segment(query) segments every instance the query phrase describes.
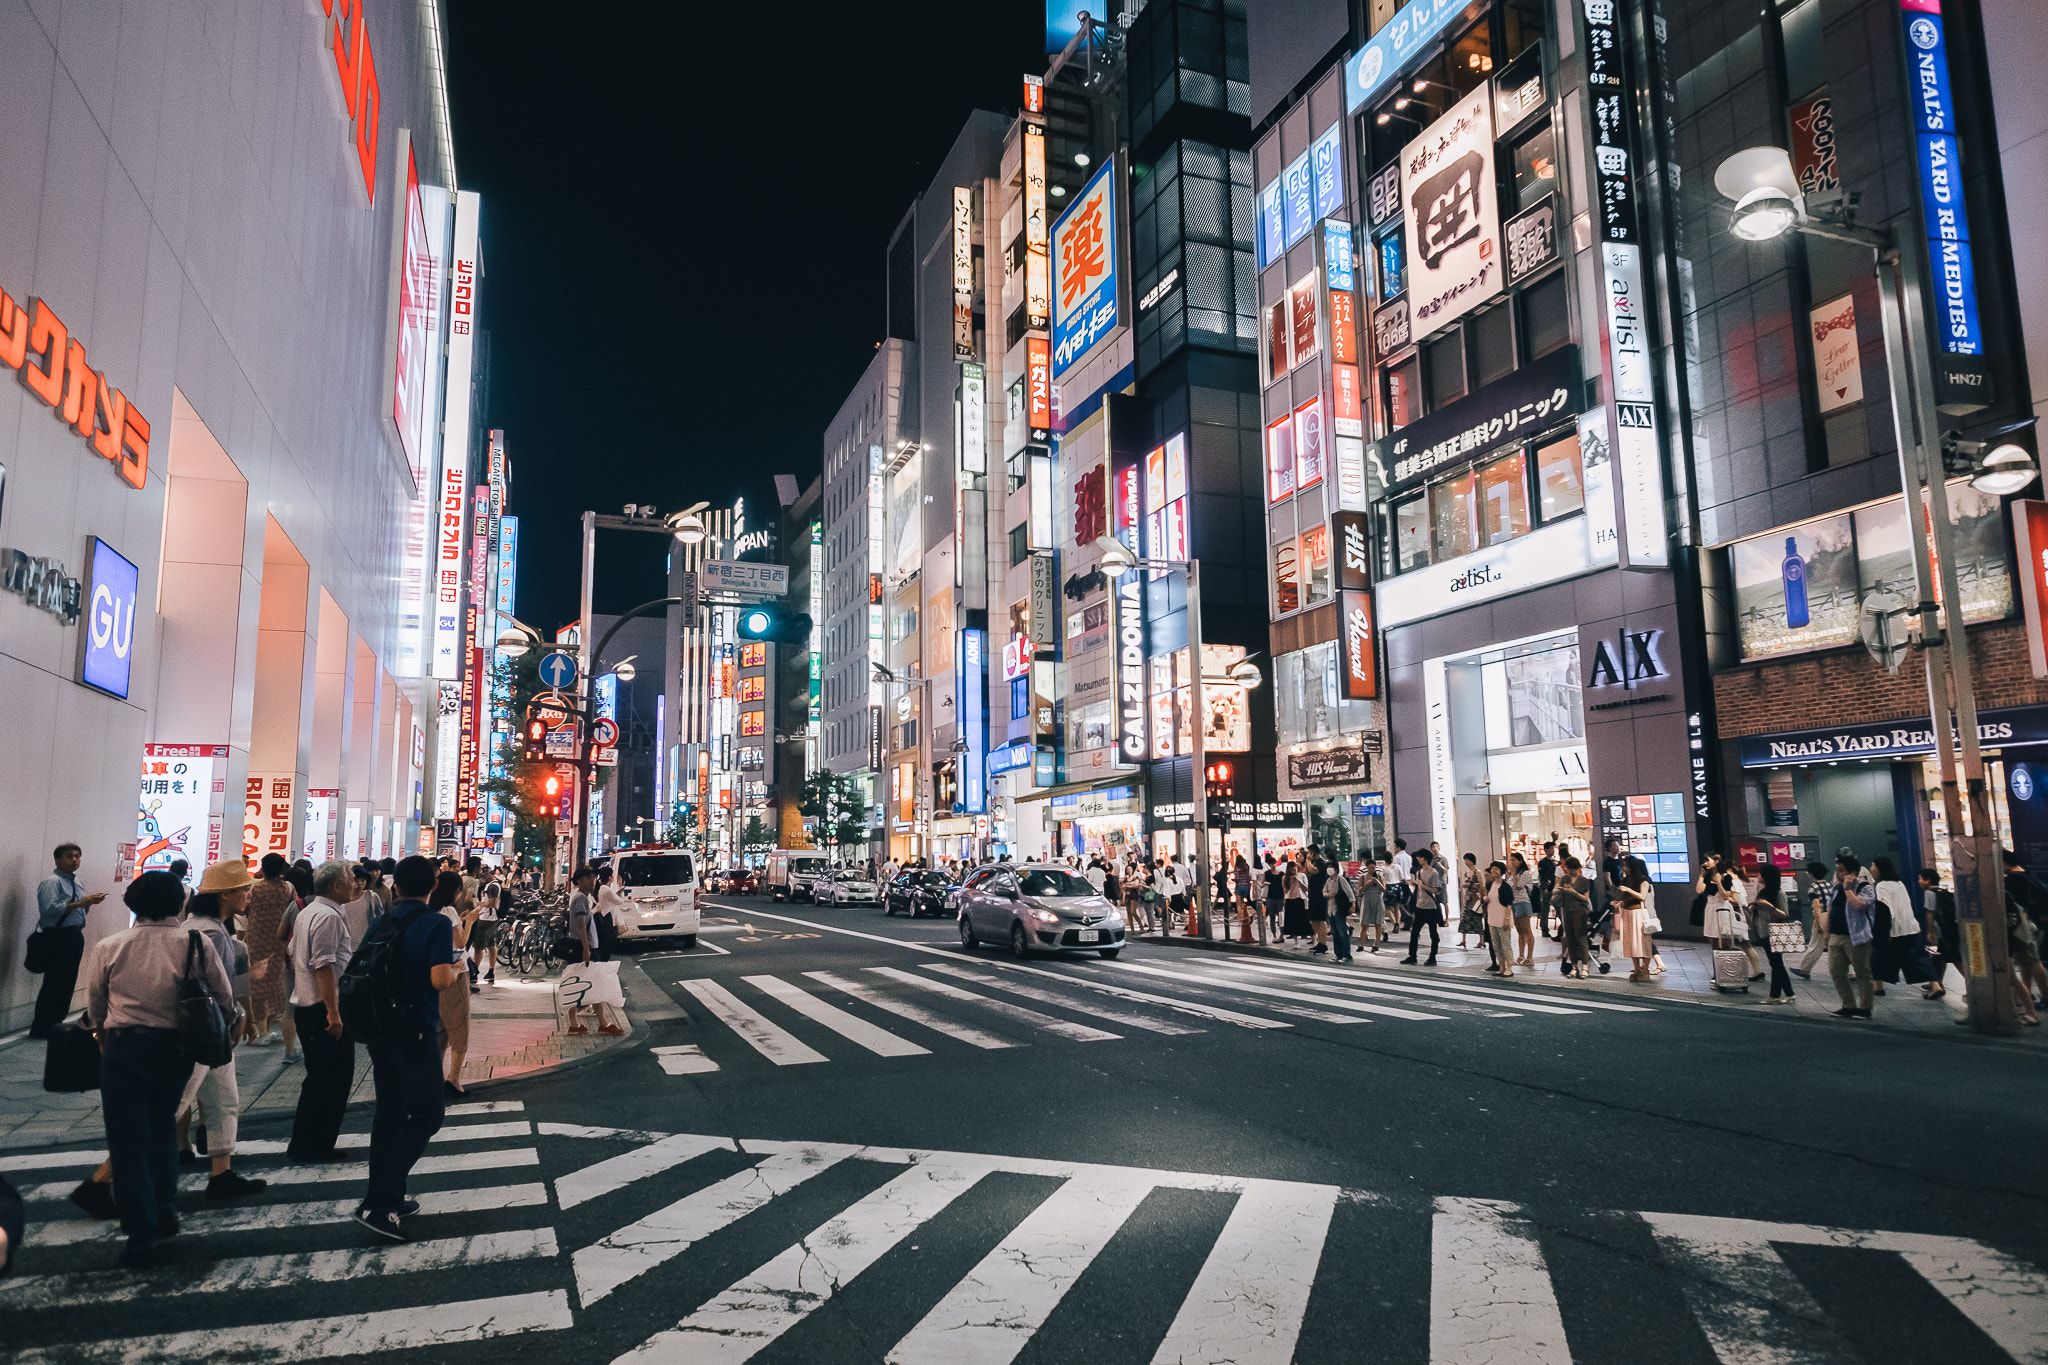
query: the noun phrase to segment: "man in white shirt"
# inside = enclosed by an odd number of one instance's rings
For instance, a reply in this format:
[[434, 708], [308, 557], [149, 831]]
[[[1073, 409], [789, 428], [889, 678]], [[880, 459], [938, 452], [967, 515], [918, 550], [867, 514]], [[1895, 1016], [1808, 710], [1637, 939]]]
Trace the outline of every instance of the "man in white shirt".
[[295, 917], [288, 951], [292, 975], [290, 1000], [304, 1055], [306, 1070], [287, 1151], [297, 1161], [331, 1161], [353, 1080], [354, 1043], [344, 1036], [337, 985], [354, 950], [343, 906], [356, 888], [349, 864], [331, 859], [314, 872], [315, 895]]
[[1399, 883], [1406, 884], [1411, 880], [1412, 858], [1408, 852], [1405, 840], [1396, 838], [1395, 843], [1395, 851], [1392, 858], [1393, 879]]

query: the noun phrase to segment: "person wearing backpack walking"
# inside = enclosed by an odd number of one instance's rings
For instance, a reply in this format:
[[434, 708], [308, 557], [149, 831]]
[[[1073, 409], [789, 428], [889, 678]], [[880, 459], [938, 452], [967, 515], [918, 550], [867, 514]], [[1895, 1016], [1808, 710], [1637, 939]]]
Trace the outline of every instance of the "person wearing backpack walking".
[[442, 1123], [445, 1105], [439, 1041], [440, 992], [464, 976], [448, 918], [429, 910], [425, 900], [435, 883], [435, 864], [415, 854], [398, 862], [394, 878], [398, 899], [359, 948], [341, 982], [341, 1005], [348, 1032], [366, 1044], [372, 1063], [376, 1100], [372, 1125], [367, 1192], [353, 1219], [388, 1242], [408, 1242], [399, 1220], [419, 1209], [405, 1194], [407, 1176]]
[[287, 952], [291, 973], [290, 1002], [306, 1068], [286, 1153], [293, 1162], [315, 1163], [332, 1161], [354, 1076], [355, 1044], [344, 1031], [338, 985], [353, 951], [344, 908], [355, 889], [355, 877], [345, 862], [323, 862], [314, 879], [316, 893], [295, 916]]

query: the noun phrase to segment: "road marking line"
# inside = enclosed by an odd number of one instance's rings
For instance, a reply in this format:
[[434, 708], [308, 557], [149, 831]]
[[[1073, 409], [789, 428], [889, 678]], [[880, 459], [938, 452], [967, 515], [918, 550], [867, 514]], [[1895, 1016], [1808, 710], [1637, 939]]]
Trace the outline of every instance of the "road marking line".
[[650, 1050], [665, 1073], [670, 1075], [701, 1074], [720, 1070], [719, 1064], [703, 1054], [700, 1046], [695, 1044], [654, 1048]]
[[1077, 1175], [1059, 1187], [956, 1284], [885, 1357], [889, 1365], [1006, 1365], [1024, 1349], [1066, 1293], [1156, 1184], [1145, 1171], [1130, 1170]]
[[1433, 1365], [1468, 1365], [1477, 1360], [1496, 1365], [1571, 1365], [1571, 1355], [1551, 1281], [1533, 1224], [1522, 1218], [1519, 1205], [1501, 1201], [1440, 1198], [1435, 1200], [1431, 1254], [1430, 1319], [1430, 1359]]
[[1719, 1361], [1749, 1365], [1814, 1365], [1854, 1358], [1854, 1353], [1834, 1330], [1824, 1312], [1768, 1240], [1721, 1235], [1712, 1230], [1646, 1217], [1664, 1258], [1681, 1284], [1695, 1320]]
[[572, 1260], [581, 1304], [586, 1308], [624, 1283], [680, 1254], [694, 1243], [723, 1228], [859, 1150], [855, 1146], [814, 1144], [789, 1148], [700, 1190], [573, 1253]]
[[213, 1264], [202, 1279], [194, 1281], [188, 1268], [154, 1272], [102, 1271], [36, 1276], [14, 1281], [0, 1281], [0, 1310], [27, 1311], [152, 1299], [181, 1295], [220, 1293], [340, 1281], [351, 1278], [444, 1270], [557, 1255], [558, 1249], [553, 1228], [540, 1228], [351, 1250], [289, 1253], [223, 1260]]
[[1128, 1012], [1081, 1004], [1063, 996], [1026, 984], [1010, 982], [949, 963], [927, 963], [925, 969], [1065, 1009], [1156, 1033], [1168, 1035], [1186, 1035], [1204, 1032], [1199, 1028], [1150, 1020]]
[[94, 1167], [107, 1160], [109, 1154], [104, 1150], [23, 1154], [0, 1157], [0, 1172], [25, 1170]]
[[[415, 1176], [539, 1165], [537, 1149], [528, 1147], [454, 1155], [424, 1157], [411, 1168]], [[262, 1174], [271, 1187], [367, 1181], [368, 1163], [354, 1162], [264, 1168]], [[31, 1187], [22, 1196], [28, 1200], [60, 1200], [68, 1198], [74, 1186], [62, 1180]], [[178, 1191], [188, 1194], [203, 1191], [210, 1177], [203, 1171], [182, 1174]], [[237, 1155], [270, 1155], [282, 1149], [281, 1142], [237, 1143]], [[349, 1146], [368, 1147], [368, 1135], [355, 1135], [363, 1140]]]
[[1338, 1187], [1252, 1179], [1247, 1183], [1153, 1359], [1153, 1365], [1201, 1365], [1227, 1360], [1235, 1365], [1285, 1365], [1292, 1360], [1339, 1191]]
[[447, 1106], [444, 1112], [449, 1117], [505, 1113], [524, 1113], [524, 1102], [516, 1101], [491, 1101], [463, 1103]]
[[1341, 1015], [1304, 1006], [1276, 1004], [1270, 1007], [1277, 1013], [1283, 1013], [1298, 1017], [1308, 1018], [1327, 1023], [1348, 1025], [1373, 1022], [1369, 1019], [1355, 1015]]
[[827, 1062], [829, 1058], [806, 1045], [794, 1036], [748, 1007], [723, 986], [707, 979], [694, 979], [679, 983], [766, 1058], [778, 1066]]
[[734, 1150], [732, 1139], [685, 1134], [665, 1138], [558, 1177], [554, 1183], [557, 1203], [565, 1210], [686, 1162], [713, 1150]]
[[[1737, 1272], [1738, 1297], [1749, 1298], [1761, 1292], [1776, 1293], [1752, 1278], [1759, 1274], [1768, 1279], [1784, 1268], [1771, 1242], [1890, 1251], [1898, 1254], [2014, 1360], [2035, 1365], [2048, 1364], [2048, 1279], [2028, 1265], [1973, 1240], [1935, 1235], [1851, 1229], [1669, 1214], [1641, 1213], [1662, 1246], [1718, 1279]], [[1694, 1302], [1695, 1313], [1717, 1349], [1721, 1346], [1699, 1301]], [[1715, 1268], [1716, 1261], [1728, 1263], [1728, 1271]], [[1844, 1350], [1837, 1338], [1832, 1350]]]
[[204, 1329], [155, 1336], [58, 1345], [16, 1353], [11, 1358], [15, 1365], [119, 1365], [151, 1359], [243, 1359], [308, 1360], [438, 1347], [535, 1331], [565, 1330], [574, 1324], [566, 1292], [552, 1291], [300, 1321]]
[[[359, 1197], [345, 1200], [271, 1204], [181, 1213], [181, 1237], [260, 1230], [348, 1221], [362, 1202]], [[545, 1185], [535, 1183], [419, 1193], [422, 1216], [476, 1212], [547, 1205], [548, 1197]], [[29, 1247], [50, 1247], [117, 1240], [121, 1235], [118, 1221], [80, 1220], [34, 1225], [25, 1241]]]
[[[531, 1135], [532, 1128], [528, 1122], [522, 1120], [500, 1123], [457, 1125], [442, 1128], [429, 1140], [436, 1143], [458, 1141], [480, 1140]], [[237, 1142], [235, 1155], [250, 1157], [282, 1154], [288, 1150], [289, 1142], [282, 1139], [260, 1140]], [[371, 1142], [371, 1134], [367, 1132], [348, 1132], [337, 1135], [336, 1150], [367, 1150]]]
[[950, 998], [974, 1002], [997, 1013], [1026, 1024], [1048, 1030], [1074, 1041], [1088, 1042], [1119, 1039], [1121, 1035], [1059, 1019], [939, 981], [894, 968], [872, 967], [870, 972]]
[[806, 971], [804, 975], [879, 1010], [891, 1013], [983, 1049], [1005, 1049], [1022, 1045], [965, 1025], [953, 1022], [931, 1013], [920, 1006], [886, 996], [865, 986], [824, 971]]
[[797, 986], [770, 975], [747, 975], [743, 979], [803, 1015], [878, 1055], [893, 1057], [920, 1055], [930, 1055], [930, 1049], [920, 1046], [826, 1002]]
[[886, 936], [839, 927], [822, 922], [812, 921], [755, 910], [749, 913], [755, 916], [772, 919], [836, 934], [865, 939], [898, 948], [907, 948], [921, 952], [957, 952], [951, 945], [937, 945], [925, 943], [914, 943]]
[[737, 1365], [754, 1357], [997, 1166], [993, 1159], [937, 1159], [911, 1166], [700, 1307], [671, 1330], [663, 1331], [620, 1358], [614, 1365]]
[[1333, 1006], [1350, 1011], [1414, 1021], [1439, 1021], [1447, 1019], [1446, 1015], [1420, 1012], [1388, 1005], [1378, 1005], [1331, 996], [1311, 994], [1199, 974], [1119, 962], [1114, 965], [1117, 969], [1175, 980], [1198, 987], [1203, 985], [1310, 1004]]
[[642, 1143], [657, 1142], [672, 1135], [667, 1133], [642, 1130], [630, 1130], [613, 1128], [545, 1122], [536, 1123], [537, 1133], [543, 1136], [558, 1136], [588, 1139], [608, 1139], [629, 1140]]
[[[1651, 1007], [1582, 1001], [1574, 997], [1571, 1005], [1548, 1004], [1528, 998], [1531, 992], [1522, 988], [1454, 985], [1425, 985], [1375, 978], [1366, 972], [1346, 972], [1307, 965], [1296, 967], [1236, 960], [1228, 965], [1238, 970], [1300, 978], [1304, 976], [1336, 978], [1352, 988], [1439, 999], [1482, 1003], [1531, 1013], [1563, 1015], [1585, 1013], [1597, 1009], [1624, 1012], [1655, 1012]], [[1323, 988], [1326, 982], [1316, 981], [1316, 988]]]
[[1011, 962], [989, 964], [1006, 971], [1026, 972], [1049, 977], [1073, 985], [1134, 1001], [1153, 1004], [1202, 1017], [1255, 1029], [1285, 1029], [1293, 1026], [1284, 1022], [1238, 1012], [1201, 1002], [1149, 993], [1073, 975]]
[[[1386, 989], [1365, 981], [1303, 981], [1296, 976], [1296, 984], [1351, 999], [1373, 1000], [1404, 1005], [1420, 1004], [1425, 996], [1430, 1008], [1443, 1010], [1449, 1014], [1473, 1017], [1518, 1018], [1518, 1011], [1491, 1007], [1496, 1003], [1453, 994]], [[1535, 1006], [1530, 1012], [1564, 1014], [1581, 1013], [1577, 1011]], [[1228, 969], [1217, 966], [1214, 970], [1245, 971], [1246, 964], [1232, 963]], [[1264, 977], [1248, 978], [1263, 984], [1278, 984]], [[1283, 972], [1283, 979], [1294, 974]]]

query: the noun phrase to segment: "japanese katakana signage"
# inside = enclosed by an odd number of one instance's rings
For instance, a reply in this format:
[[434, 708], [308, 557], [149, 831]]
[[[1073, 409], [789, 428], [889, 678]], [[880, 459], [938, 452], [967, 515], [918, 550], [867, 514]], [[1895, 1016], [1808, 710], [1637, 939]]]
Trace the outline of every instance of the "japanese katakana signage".
[[1408, 288], [1414, 330], [1419, 336], [1433, 333], [1503, 290], [1498, 210], [1493, 161], [1493, 135], [1489, 93], [1484, 86], [1454, 106], [1402, 150], [1401, 162], [1402, 196], [1407, 215], [1403, 226], [1410, 273]]
[[1067, 213], [1054, 227], [1052, 246], [1055, 270], [1052, 375], [1056, 378], [1119, 323], [1116, 204], [1117, 163], [1113, 160], [1088, 183]]
[[1421, 479], [1444, 466], [1544, 434], [1578, 414], [1581, 390], [1577, 347], [1566, 346], [1545, 356], [1372, 444], [1371, 459], [1386, 471], [1390, 490]]

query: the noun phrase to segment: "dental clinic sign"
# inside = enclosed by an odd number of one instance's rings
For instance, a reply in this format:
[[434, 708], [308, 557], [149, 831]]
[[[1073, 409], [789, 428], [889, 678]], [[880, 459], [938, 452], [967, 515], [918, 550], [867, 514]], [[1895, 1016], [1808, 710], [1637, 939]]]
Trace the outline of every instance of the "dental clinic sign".
[[1907, 71], [1909, 115], [1916, 144], [1921, 209], [1931, 271], [1930, 286], [1938, 353], [1934, 364], [1938, 405], [1944, 412], [1965, 413], [1988, 405], [1993, 396], [1978, 313], [1968, 219], [1963, 193], [1960, 150], [1946, 56], [1944, 23], [1939, 0], [1899, 0]]

